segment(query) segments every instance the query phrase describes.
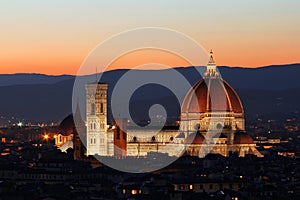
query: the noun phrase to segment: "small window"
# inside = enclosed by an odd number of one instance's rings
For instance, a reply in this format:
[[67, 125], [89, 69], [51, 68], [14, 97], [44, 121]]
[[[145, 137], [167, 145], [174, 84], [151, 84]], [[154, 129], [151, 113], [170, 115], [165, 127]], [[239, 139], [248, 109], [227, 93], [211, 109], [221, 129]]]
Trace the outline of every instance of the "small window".
[[118, 126], [116, 131], [117, 133], [117, 138], [119, 141], [120, 137], [120, 128]]
[[222, 129], [223, 128], [222, 124], [218, 123], [216, 127], [218, 129]]
[[185, 188], [185, 186], [184, 185], [180, 185], [179, 188], [179, 190], [184, 190]]

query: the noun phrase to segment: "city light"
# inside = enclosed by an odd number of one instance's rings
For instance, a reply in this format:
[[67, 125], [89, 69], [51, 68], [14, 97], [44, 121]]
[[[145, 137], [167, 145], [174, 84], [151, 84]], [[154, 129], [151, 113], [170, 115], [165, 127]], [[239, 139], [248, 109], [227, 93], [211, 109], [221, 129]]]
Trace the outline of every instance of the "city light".
[[23, 125], [23, 123], [22, 122], [18, 122], [17, 125], [18, 127], [22, 127]]
[[132, 192], [132, 195], [136, 195], [137, 194], [137, 190], [132, 190], [131, 194]]

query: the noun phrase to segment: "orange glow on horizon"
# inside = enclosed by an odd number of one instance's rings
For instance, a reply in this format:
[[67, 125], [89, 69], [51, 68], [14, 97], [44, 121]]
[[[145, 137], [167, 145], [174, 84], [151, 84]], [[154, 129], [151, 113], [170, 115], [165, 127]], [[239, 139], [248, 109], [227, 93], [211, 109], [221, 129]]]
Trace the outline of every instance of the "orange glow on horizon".
[[160, 69], [164, 68], [163, 65], [167, 67], [180, 67], [191, 66], [191, 63], [190, 63], [186, 60], [178, 55], [176, 55], [170, 52], [160, 50], [152, 49], [145, 49], [143, 50], [139, 50], [131, 52], [120, 57], [115, 60], [108, 66], [106, 71], [108, 71], [116, 69], [133, 69], [137, 67], [141, 66], [141, 69], [145, 70], [152, 69]]
[[[257, 49], [257, 47], [253, 46], [245, 49], [236, 47], [226, 47], [226, 45], [219, 44], [217, 45], [207, 45], [214, 50], [216, 62], [218, 66], [245, 67], [253, 68], [271, 65], [289, 64], [296, 63], [300, 63], [298, 52], [299, 52], [296, 46], [292, 47], [288, 46], [275, 49], [271, 46]], [[57, 55], [56, 52], [47, 52], [47, 56], [42, 54], [34, 53], [30, 55], [24, 54], [16, 59], [7, 57], [4, 59], [0, 59], [0, 66], [6, 66], [4, 67], [0, 67], [0, 74], [29, 73], [38, 73], [52, 75], [60, 75], [65, 74], [76, 75], [87, 54], [88, 56], [88, 49], [86, 49], [85, 53], [81, 52], [81, 54], [77, 52], [73, 53], [68, 53], [68, 56], [64, 56], [64, 53]], [[167, 65], [171, 67], [180, 67], [191, 66], [188, 62], [178, 56], [166, 52], [150, 50], [143, 50], [130, 53], [120, 57], [112, 63], [109, 67], [110, 70], [119, 69], [131, 69], [146, 63], [159, 63]]]

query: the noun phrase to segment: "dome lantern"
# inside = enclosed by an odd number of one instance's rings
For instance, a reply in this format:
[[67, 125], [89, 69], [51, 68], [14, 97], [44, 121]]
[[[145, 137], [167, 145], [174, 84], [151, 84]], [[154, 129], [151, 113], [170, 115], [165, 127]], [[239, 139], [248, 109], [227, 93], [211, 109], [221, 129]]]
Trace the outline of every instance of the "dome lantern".
[[212, 50], [211, 53], [210, 59], [208, 63], [206, 72], [204, 78], [198, 81], [190, 90], [187, 94], [182, 104], [181, 111], [181, 130], [186, 133], [186, 136], [193, 131], [195, 131], [195, 125], [200, 124], [201, 131], [214, 130], [218, 130], [218, 124], [221, 124], [223, 126], [232, 126], [233, 131], [238, 130], [245, 130], [244, 116], [244, 112], [242, 103], [238, 95], [234, 89], [224, 80], [221, 77], [217, 71]]
[[211, 78], [216, 77], [220, 76], [219, 75], [216, 68], [216, 64], [214, 60], [213, 53], [212, 49], [210, 52], [210, 57], [209, 62], [208, 62], [206, 71], [204, 75], [206, 76], [204, 77], [209, 77]]

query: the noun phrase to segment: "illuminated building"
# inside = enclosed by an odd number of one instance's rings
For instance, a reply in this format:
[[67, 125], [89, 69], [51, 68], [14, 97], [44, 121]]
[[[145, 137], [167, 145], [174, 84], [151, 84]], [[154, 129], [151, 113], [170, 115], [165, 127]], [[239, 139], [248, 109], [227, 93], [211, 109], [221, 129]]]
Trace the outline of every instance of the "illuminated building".
[[[181, 108], [181, 122], [179, 131], [162, 129], [157, 135], [154, 129], [141, 132], [137, 129], [126, 129], [126, 122], [117, 123], [123, 127], [114, 126], [111, 130], [107, 125], [107, 93], [108, 85], [103, 83], [92, 83], [86, 85], [86, 116], [87, 120], [86, 125], [86, 139], [87, 155], [112, 156], [120, 157], [129, 156], [145, 156], [150, 152], [167, 153], [171, 156], [178, 156], [178, 151], [177, 147], [181, 146], [188, 155], [203, 157], [208, 153], [214, 153], [228, 156], [230, 152], [235, 153], [242, 157], [248, 154], [253, 154], [257, 156], [262, 157], [251, 137], [245, 132], [244, 111], [241, 101], [234, 89], [225, 81], [218, 74], [212, 52], [210, 58], [204, 78], [196, 83], [186, 96]], [[216, 135], [217, 131], [221, 135]]]

